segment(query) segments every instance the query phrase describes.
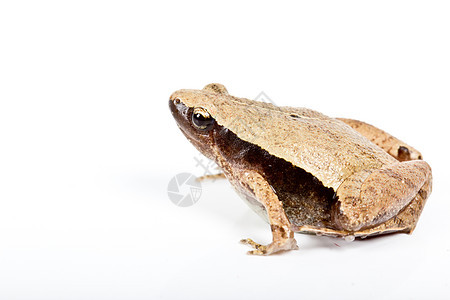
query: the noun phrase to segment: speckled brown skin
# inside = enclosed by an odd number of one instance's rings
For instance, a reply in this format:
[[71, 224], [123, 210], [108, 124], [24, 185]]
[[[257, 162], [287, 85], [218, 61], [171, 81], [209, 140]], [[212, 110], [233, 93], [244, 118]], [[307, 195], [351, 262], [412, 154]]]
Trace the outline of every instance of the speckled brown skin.
[[[386, 132], [371, 125], [361, 121], [352, 119], [340, 118], [335, 118], [345, 123], [351, 127], [359, 133], [381, 148], [393, 157], [399, 161], [420, 160], [423, 158], [420, 152], [404, 142], [398, 139]], [[213, 179], [220, 178], [225, 178], [225, 176], [211, 175], [213, 176], [203, 176], [197, 180], [203, 180], [213, 178]]]
[[342, 121], [351, 127], [359, 133], [381, 148], [399, 161], [418, 160], [422, 159], [421, 153], [412, 147], [396, 138], [386, 132], [371, 125], [357, 120], [341, 118], [336, 118], [341, 121]]
[[[301, 108], [279, 107], [269, 104], [231, 96], [221, 84], [211, 84], [200, 90], [181, 90], [172, 94], [169, 103], [172, 113], [183, 133], [203, 154], [217, 162], [230, 182], [251, 207], [270, 222], [273, 235], [273, 242], [266, 246], [257, 244], [249, 239], [243, 241], [255, 248], [250, 254], [266, 255], [283, 250], [296, 249], [293, 231], [345, 237], [363, 237], [394, 232], [411, 232], [415, 226], [431, 189], [431, 169], [425, 161], [409, 159], [419, 158], [420, 153], [384, 132], [370, 125], [358, 121], [333, 119], [314, 111]], [[212, 125], [205, 131], [194, 124], [192, 116], [196, 110], [209, 119]]]
[[[425, 185], [429, 186], [431, 182], [431, 170], [429, 166], [425, 161], [417, 161], [400, 162], [384, 166], [382, 168], [373, 170], [366, 170], [355, 174], [347, 179], [339, 188], [336, 193], [339, 199], [334, 210], [333, 220], [337, 228], [358, 234], [358, 231], [386, 222], [395, 216], [406, 207]], [[410, 226], [416, 226], [411, 223]]]

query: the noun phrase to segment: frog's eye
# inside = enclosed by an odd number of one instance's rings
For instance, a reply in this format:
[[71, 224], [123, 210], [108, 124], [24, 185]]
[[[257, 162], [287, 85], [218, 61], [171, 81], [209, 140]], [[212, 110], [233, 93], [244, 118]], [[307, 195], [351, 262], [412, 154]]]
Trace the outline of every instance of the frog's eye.
[[215, 121], [211, 116], [205, 109], [201, 108], [195, 108], [192, 115], [192, 122], [196, 128], [200, 130], [205, 131], [212, 129], [213, 126]]

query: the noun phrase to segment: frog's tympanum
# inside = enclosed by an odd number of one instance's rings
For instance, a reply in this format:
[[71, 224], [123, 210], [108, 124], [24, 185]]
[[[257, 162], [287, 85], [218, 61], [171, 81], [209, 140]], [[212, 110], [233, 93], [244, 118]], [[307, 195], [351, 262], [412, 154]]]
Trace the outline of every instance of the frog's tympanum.
[[201, 90], [178, 90], [171, 95], [169, 103], [170, 109], [179, 127], [188, 140], [203, 154], [216, 162], [232, 185], [249, 206], [269, 222], [274, 240], [269, 245], [260, 245], [248, 238], [241, 241], [255, 248], [249, 254], [266, 255], [285, 250], [298, 249], [293, 232], [342, 237], [346, 239], [362, 238], [395, 232], [412, 233], [431, 190], [432, 177], [431, 169], [417, 150], [385, 132], [369, 124], [355, 120], [329, 117], [309, 109], [277, 106], [267, 103], [231, 96], [222, 84], [210, 84]]

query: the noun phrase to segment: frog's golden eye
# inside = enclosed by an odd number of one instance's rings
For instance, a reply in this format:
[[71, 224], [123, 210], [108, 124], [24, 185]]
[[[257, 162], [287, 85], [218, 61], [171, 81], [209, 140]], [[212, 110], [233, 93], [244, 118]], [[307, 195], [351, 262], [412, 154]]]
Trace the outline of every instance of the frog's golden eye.
[[212, 129], [215, 121], [211, 116], [205, 109], [201, 108], [195, 108], [192, 114], [192, 122], [195, 127], [200, 130], [205, 131]]

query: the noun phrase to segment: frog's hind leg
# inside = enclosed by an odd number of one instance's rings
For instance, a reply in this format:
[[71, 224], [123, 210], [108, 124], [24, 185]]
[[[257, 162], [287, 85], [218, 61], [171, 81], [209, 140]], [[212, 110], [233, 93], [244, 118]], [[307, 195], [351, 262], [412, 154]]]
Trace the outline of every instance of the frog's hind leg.
[[213, 180], [213, 181], [217, 179], [224, 179], [226, 178], [224, 173], [217, 173], [219, 174], [205, 175], [201, 176], [196, 178], [197, 181], [202, 181]]
[[338, 199], [333, 209], [332, 218], [338, 229], [363, 235], [379, 234], [383, 231], [398, 231], [411, 232], [414, 228], [427, 197], [431, 191], [431, 170], [428, 164], [423, 161], [416, 160], [412, 161], [395, 163], [376, 170], [368, 170], [357, 173], [345, 181], [338, 189], [336, 194]]
[[431, 193], [431, 177], [424, 185], [417, 194], [414, 198], [398, 215], [383, 223], [377, 226], [360, 231], [355, 234], [356, 237], [362, 238], [384, 234], [399, 232], [411, 234], [415, 228], [429, 194]]
[[422, 159], [421, 153], [412, 147], [398, 139], [386, 132], [372, 125], [365, 123], [361, 121], [351, 119], [337, 118], [339, 120], [345, 123], [351, 127], [356, 131], [384, 150], [399, 161], [406, 161], [411, 160]]
[[383, 223], [367, 229], [351, 232], [343, 230], [339, 230], [306, 225], [292, 228], [295, 232], [313, 234], [324, 236], [339, 237], [345, 238], [346, 240], [351, 241], [355, 238], [364, 238], [392, 233], [412, 233], [417, 223], [426, 201], [431, 190], [431, 182], [428, 180], [414, 198], [398, 215]]

